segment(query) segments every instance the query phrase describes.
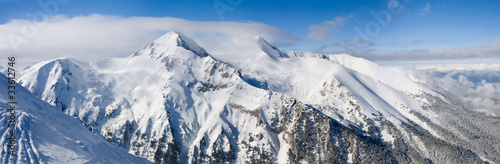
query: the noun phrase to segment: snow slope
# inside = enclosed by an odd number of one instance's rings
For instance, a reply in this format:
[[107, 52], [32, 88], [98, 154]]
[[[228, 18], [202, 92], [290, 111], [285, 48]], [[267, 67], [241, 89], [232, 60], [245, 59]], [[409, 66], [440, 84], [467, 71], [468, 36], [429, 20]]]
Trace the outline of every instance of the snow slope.
[[[8, 148], [10, 141], [8, 137], [12, 129], [8, 125], [11, 114], [7, 109], [12, 105], [6, 103], [10, 101], [2, 93], [0, 96], [0, 132], [2, 136], [0, 143], [2, 147], [0, 159], [2, 163], [151, 163], [144, 159], [136, 157], [120, 149], [116, 149], [116, 146], [106, 141], [102, 136], [96, 135], [87, 130], [79, 121], [59, 111], [54, 107], [32, 95], [28, 90], [18, 86], [16, 93], [16, 122], [15, 126], [16, 146], [17, 146], [14, 156], [6, 152], [12, 150]], [[0, 86], [8, 86], [8, 79], [3, 73], [0, 77]], [[1, 87], [0, 92], [7, 93], [7, 87]]]
[[131, 153], [157, 163], [200, 163], [213, 162], [240, 163], [287, 163], [291, 162], [324, 163], [374, 163], [389, 162], [412, 163], [461, 163], [474, 163], [483, 161], [498, 162], [498, 148], [486, 142], [473, 141], [467, 136], [473, 132], [480, 136], [488, 138], [488, 142], [499, 143], [500, 139], [466, 122], [466, 126], [456, 126], [442, 118], [448, 110], [455, 108], [465, 111], [445, 96], [415, 82], [403, 75], [379, 66], [369, 61], [347, 55], [326, 55], [298, 52], [285, 52], [270, 44], [259, 36], [254, 39], [250, 56], [223, 61], [218, 60], [189, 38], [179, 33], [169, 32], [127, 58], [109, 58], [90, 63], [86, 63], [67, 58], [57, 59], [37, 64], [21, 72], [20, 83], [40, 99], [46, 101], [67, 114], [78, 118], [90, 130]]

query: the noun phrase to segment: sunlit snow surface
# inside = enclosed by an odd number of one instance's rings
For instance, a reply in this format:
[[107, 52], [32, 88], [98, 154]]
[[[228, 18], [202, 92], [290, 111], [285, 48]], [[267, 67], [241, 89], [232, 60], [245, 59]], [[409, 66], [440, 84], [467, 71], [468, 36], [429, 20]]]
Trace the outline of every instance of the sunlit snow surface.
[[[1, 163], [149, 163], [149, 161], [134, 156], [121, 149], [116, 149], [116, 146], [108, 142], [101, 136], [90, 133], [88, 129], [80, 123], [80, 121], [65, 114], [47, 103], [36, 98], [27, 90], [18, 86], [16, 93], [16, 113], [17, 118], [16, 127], [16, 147], [15, 156], [9, 155], [7, 145], [11, 141], [6, 138], [11, 129], [6, 125], [10, 114], [7, 110], [10, 105], [6, 103], [10, 101], [4, 94], [0, 94], [0, 131], [3, 135], [0, 139], [1, 148], [0, 157]], [[8, 86], [7, 77], [2, 74], [0, 77], [0, 86]], [[7, 94], [7, 87], [1, 87], [0, 91]]]
[[[270, 153], [264, 158], [277, 163], [286, 163], [290, 161], [290, 151], [297, 148], [290, 143], [290, 135], [296, 122], [305, 113], [294, 113], [289, 107], [306, 108], [308, 112], [327, 118], [343, 127], [354, 129], [366, 137], [378, 138], [394, 148], [394, 142], [404, 142], [426, 157], [435, 158], [425, 153], [436, 151], [426, 147], [427, 142], [416, 136], [408, 126], [420, 127], [431, 135], [421, 136], [434, 139], [452, 140], [439, 128], [455, 127], [442, 119], [443, 115], [430, 108], [436, 101], [448, 103], [448, 99], [419, 81], [412, 75], [397, 69], [388, 69], [369, 61], [344, 54], [334, 55], [323, 55], [303, 52], [283, 51], [271, 45], [261, 37], [254, 38], [254, 44], [249, 46], [252, 52], [242, 52], [227, 60], [219, 61], [216, 54], [209, 54], [192, 40], [181, 34], [170, 32], [147, 45], [142, 49], [126, 58], [108, 58], [89, 63], [67, 58], [61, 58], [39, 63], [21, 72], [19, 78], [20, 84], [41, 100], [37, 100], [59, 115], [67, 114], [79, 119], [81, 123], [65, 116], [82, 129], [82, 136], [97, 134], [102, 137], [92, 142], [81, 139], [72, 139], [73, 134], [62, 133], [63, 138], [84, 146], [101, 145], [115, 146], [118, 152], [125, 151], [158, 163], [168, 158], [182, 163], [193, 162], [203, 158], [216, 156], [221, 159], [242, 163], [257, 156], [249, 153], [257, 149], [263, 153]], [[77, 163], [104, 159], [98, 148], [81, 150], [77, 145], [74, 149], [48, 142], [40, 142], [38, 152], [57, 160], [78, 160]], [[346, 161], [356, 161], [361, 157], [347, 151]], [[62, 147], [69, 149], [64, 157], [51, 151]], [[467, 139], [466, 134], [457, 133], [461, 137]], [[114, 144], [99, 144], [107, 140]], [[474, 149], [486, 143], [480, 142]], [[46, 126], [61, 123], [52, 122]], [[481, 158], [488, 159], [485, 155], [481, 154]], [[396, 136], [395, 129], [401, 132]], [[98, 153], [88, 155], [84, 153]]]

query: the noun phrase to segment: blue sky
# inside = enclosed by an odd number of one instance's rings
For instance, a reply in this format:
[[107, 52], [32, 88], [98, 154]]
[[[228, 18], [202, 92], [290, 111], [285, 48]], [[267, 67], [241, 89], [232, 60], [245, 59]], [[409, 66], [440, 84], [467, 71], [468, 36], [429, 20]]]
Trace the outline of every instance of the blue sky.
[[[289, 50], [309, 51], [321, 53], [348, 53], [373, 60], [386, 60], [391, 57], [400, 60], [442, 60], [468, 58], [498, 58], [500, 54], [491, 54], [500, 51], [500, 9], [500, 1], [486, 0], [469, 1], [463, 0], [435, 0], [431, 1], [411, 0], [356, 0], [334, 1], [301, 1], [279, 0], [274, 1], [240, 0], [162, 0], [156, 1], [134, 0], [126, 1], [110, 0], [106, 1], [90, 0], [81, 1], [71, 0], [42, 0], [38, 1], [16, 0], [0, 0], [0, 24], [6, 25], [15, 20], [24, 20], [33, 21], [33, 15], [42, 14], [53, 16], [61, 16], [69, 20], [76, 17], [87, 17], [91, 15], [116, 16], [125, 19], [133, 17], [152, 18], [172, 17], [195, 22], [223, 22], [256, 23], [267, 25], [278, 29], [290, 36], [284, 37], [266, 37], [282, 49]], [[50, 4], [48, 13], [43, 4]]]

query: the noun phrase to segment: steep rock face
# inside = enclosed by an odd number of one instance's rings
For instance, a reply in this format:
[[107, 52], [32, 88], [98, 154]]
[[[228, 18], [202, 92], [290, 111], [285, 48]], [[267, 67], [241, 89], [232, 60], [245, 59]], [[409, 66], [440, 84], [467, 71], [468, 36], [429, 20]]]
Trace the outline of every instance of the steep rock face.
[[[374, 63], [361, 58], [353, 57], [345, 54], [337, 55], [325, 55], [302, 52], [297, 52], [291, 51], [286, 53], [292, 57], [322, 59], [339, 64], [371, 78], [377, 79], [383, 84], [401, 92], [408, 96], [411, 100], [415, 101], [420, 105], [411, 107], [412, 106], [404, 106], [409, 103], [393, 103], [404, 107], [399, 110], [409, 122], [402, 124], [405, 126], [396, 126], [401, 132], [390, 134], [396, 138], [403, 137], [404, 141], [399, 143], [409, 144], [401, 148], [406, 151], [412, 147], [422, 156], [427, 156], [432, 162], [441, 161], [456, 161], [453, 163], [474, 163], [474, 161], [468, 161], [472, 158], [461, 158], [459, 154], [454, 160], [442, 155], [448, 152], [457, 151], [466, 152], [470, 156], [479, 157], [483, 160], [490, 162], [497, 163], [500, 150], [500, 141], [498, 137], [490, 137], [499, 135], [498, 131], [487, 126], [496, 124], [499, 120], [496, 118], [479, 113], [471, 107], [456, 100], [452, 96], [438, 88], [431, 89], [420, 85], [403, 76], [397, 76], [399, 73], [378, 66]], [[384, 98], [389, 104], [393, 104], [389, 100], [395, 98]], [[408, 102], [408, 100], [400, 99], [399, 102]], [[337, 103], [328, 100], [322, 102]], [[363, 82], [363, 85], [372, 83], [370, 82]], [[368, 97], [361, 96], [360, 100]], [[382, 131], [386, 135], [389, 131]], [[413, 124], [413, 128], [408, 126]], [[400, 98], [405, 96], [396, 96]], [[438, 94], [435, 90], [440, 91]], [[369, 85], [365, 85], [370, 89]], [[387, 115], [383, 115], [386, 119]], [[369, 89], [376, 92], [376, 90]]]
[[[212, 112], [208, 100], [203, 95], [218, 91], [233, 86], [233, 81], [238, 79], [237, 71], [226, 64], [218, 61], [207, 55], [205, 51], [191, 40], [178, 33], [169, 33], [155, 41], [125, 60], [130, 64], [122, 66], [130, 68], [140, 65], [144, 65], [146, 69], [140, 69], [133, 74], [111, 67], [107, 64], [98, 63], [94, 64], [94, 68], [113, 74], [110, 78], [107, 73], [100, 75], [109, 86], [113, 89], [113, 93], [117, 95], [126, 95], [122, 98], [131, 103], [130, 108], [132, 116], [128, 117], [133, 124], [129, 138], [117, 136], [117, 142], [131, 142], [126, 146], [132, 154], [145, 157], [158, 163], [180, 162], [187, 159], [187, 152], [190, 147], [190, 143], [196, 136], [204, 121], [208, 119], [203, 112]], [[131, 81], [127, 86], [122, 86], [123, 81]], [[124, 125], [119, 125], [109, 130], [120, 129]], [[116, 61], [117, 65], [121, 65], [123, 61]], [[111, 136], [117, 133], [110, 132]]]
[[[91, 130], [133, 154], [157, 163], [359, 163], [459, 163], [464, 162], [479, 163], [485, 160], [497, 162], [496, 158], [489, 155], [499, 152], [494, 147], [480, 148], [488, 143], [470, 139], [470, 134], [459, 131], [472, 131], [497, 144], [499, 139], [484, 130], [472, 130], [478, 125], [452, 129], [452, 122], [439, 121], [447, 109], [436, 104], [449, 104], [445, 97], [402, 76], [380, 67], [368, 61], [346, 55], [323, 55], [282, 51], [258, 37], [256, 43], [260, 49], [255, 58], [237, 68], [215, 59], [193, 41], [182, 34], [170, 32], [149, 44], [129, 57], [105, 59], [90, 63], [79, 62], [72, 59], [59, 59], [38, 64], [22, 72], [21, 84], [37, 96], [78, 119]], [[483, 124], [491, 124], [496, 120], [492, 118]], [[453, 141], [460, 138], [464, 143]]]

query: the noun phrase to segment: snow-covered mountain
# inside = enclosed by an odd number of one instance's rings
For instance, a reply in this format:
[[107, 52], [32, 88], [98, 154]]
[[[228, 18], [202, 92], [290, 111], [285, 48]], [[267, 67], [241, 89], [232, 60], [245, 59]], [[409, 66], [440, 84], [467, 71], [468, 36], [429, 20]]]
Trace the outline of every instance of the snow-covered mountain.
[[494, 126], [500, 119], [475, 112], [445, 93], [439, 93], [396, 72], [379, 66], [369, 61], [344, 54], [338, 55], [325, 55], [281, 50], [259, 37], [254, 38], [254, 56], [228, 61], [217, 60], [217, 56], [208, 53], [194, 41], [179, 33], [169, 32], [127, 58], [110, 58], [88, 63], [68, 58], [62, 58], [39, 63], [21, 72], [19, 83], [40, 99], [54, 106], [58, 110], [77, 118], [92, 132], [99, 135], [130, 153], [157, 163], [301, 163], [387, 163], [391, 162], [410, 163], [500, 163], [500, 132]]
[[[3, 136], [0, 139], [0, 145], [2, 146], [0, 158], [1, 163], [151, 163], [145, 159], [139, 158], [127, 153], [126, 151], [116, 148], [117, 146], [106, 141], [104, 137], [94, 134], [89, 131], [77, 120], [59, 111], [53, 106], [35, 97], [27, 90], [19, 86], [16, 90], [16, 104], [8, 104], [11, 100], [3, 94], [0, 94], [0, 132]], [[0, 85], [5, 87], [0, 88], [1, 93], [7, 93], [8, 79], [5, 75], [0, 74]], [[8, 110], [13, 105], [13, 110]], [[15, 123], [12, 122], [14, 117]]]

